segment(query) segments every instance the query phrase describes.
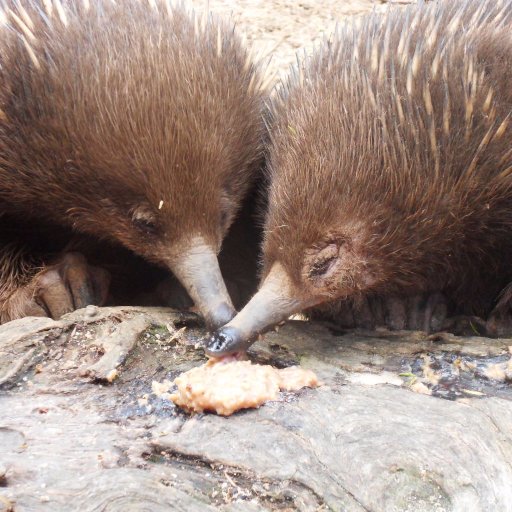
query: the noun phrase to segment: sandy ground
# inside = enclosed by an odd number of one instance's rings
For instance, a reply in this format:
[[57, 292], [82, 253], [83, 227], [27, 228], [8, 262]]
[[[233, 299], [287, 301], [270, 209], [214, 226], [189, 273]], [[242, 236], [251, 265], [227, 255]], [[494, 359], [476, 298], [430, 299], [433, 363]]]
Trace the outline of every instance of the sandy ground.
[[311, 50], [313, 44], [324, 36], [332, 33], [337, 23], [348, 16], [361, 15], [375, 9], [379, 11], [385, 10], [389, 4], [404, 4], [413, 3], [409, 0], [380, 1], [370, 0], [191, 0], [197, 10], [209, 9], [224, 16], [231, 16], [239, 28], [240, 33], [244, 34], [257, 53], [261, 52], [262, 56], [271, 56], [270, 71], [284, 72], [291, 63], [295, 61], [295, 54], [302, 49]]

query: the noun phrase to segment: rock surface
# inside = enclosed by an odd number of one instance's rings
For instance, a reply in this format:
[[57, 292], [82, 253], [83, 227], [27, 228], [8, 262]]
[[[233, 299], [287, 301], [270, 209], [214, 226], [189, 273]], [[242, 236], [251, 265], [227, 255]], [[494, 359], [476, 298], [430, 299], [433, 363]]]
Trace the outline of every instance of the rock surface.
[[0, 511], [194, 510], [473, 511], [512, 511], [512, 390], [507, 382], [488, 380], [485, 371], [490, 365], [509, 364], [511, 340], [425, 335], [421, 333], [340, 332], [325, 325], [294, 321], [257, 343], [250, 355], [254, 360], [283, 367], [298, 363], [316, 372], [325, 386], [280, 395], [280, 400], [225, 418], [209, 414], [189, 416], [152, 391], [152, 381], [172, 380], [180, 373], [205, 361], [198, 343], [203, 333], [195, 316], [162, 309], [106, 308], [78, 311], [58, 320], [28, 318], [0, 326]]

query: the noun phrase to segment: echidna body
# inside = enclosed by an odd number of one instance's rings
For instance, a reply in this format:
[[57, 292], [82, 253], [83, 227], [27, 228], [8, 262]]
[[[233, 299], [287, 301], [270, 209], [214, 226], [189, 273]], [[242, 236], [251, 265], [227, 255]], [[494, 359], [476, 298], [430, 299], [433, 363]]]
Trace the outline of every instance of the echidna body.
[[261, 115], [264, 78], [230, 25], [207, 14], [200, 16], [166, 0], [112, 2], [108, 0], [28, 0], [0, 2], [0, 211], [30, 219], [43, 218], [97, 237], [117, 241], [150, 261], [170, 268], [183, 284], [210, 325], [220, 326], [235, 313], [218, 269], [216, 254], [250, 184], [260, 159], [263, 130]]
[[268, 152], [269, 194], [263, 249], [264, 267], [261, 288], [240, 314], [211, 339], [209, 353], [217, 355], [242, 349], [257, 333], [303, 309], [366, 296], [406, 295], [444, 291], [460, 310], [482, 313], [488, 310], [491, 300], [512, 276], [510, 258], [512, 247], [512, 78], [512, 1], [467, 0], [456, 2], [443, 0], [389, 11], [383, 16], [373, 14], [345, 25], [311, 57], [301, 61], [280, 90], [271, 106], [270, 146]]

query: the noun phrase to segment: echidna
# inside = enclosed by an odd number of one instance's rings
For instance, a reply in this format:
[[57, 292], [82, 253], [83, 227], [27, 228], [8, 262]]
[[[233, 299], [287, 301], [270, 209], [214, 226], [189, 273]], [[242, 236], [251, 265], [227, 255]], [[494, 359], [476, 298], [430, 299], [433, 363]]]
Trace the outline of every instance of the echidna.
[[331, 40], [324, 42], [311, 58], [303, 58], [272, 101], [268, 158], [269, 196], [263, 247], [264, 266], [260, 290], [233, 320], [210, 339], [208, 351], [212, 356], [243, 350], [256, 334], [306, 308], [366, 297], [406, 296], [443, 292], [460, 311], [485, 314], [502, 286], [512, 277], [512, 138], [512, 2], [508, 0], [443, 0], [389, 11], [384, 15], [371, 14], [356, 22], [343, 24]]
[[[79, 0], [0, 0], [0, 212], [14, 218], [47, 220], [102, 239], [115, 240], [147, 260], [168, 268], [179, 278], [210, 326], [221, 326], [235, 313], [220, 273], [216, 257], [224, 237], [250, 185], [261, 158], [264, 127], [261, 114], [266, 79], [230, 24], [207, 14], [199, 15], [165, 0]], [[0, 305], [8, 319], [9, 300], [21, 280], [0, 283]], [[9, 268], [0, 279], [21, 273], [6, 251], [0, 255], [1, 267]]]

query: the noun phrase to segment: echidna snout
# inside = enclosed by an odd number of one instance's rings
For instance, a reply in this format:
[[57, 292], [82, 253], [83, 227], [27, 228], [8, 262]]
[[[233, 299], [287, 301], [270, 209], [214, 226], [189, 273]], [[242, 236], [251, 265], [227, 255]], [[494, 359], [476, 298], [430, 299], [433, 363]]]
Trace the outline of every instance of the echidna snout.
[[201, 238], [193, 238], [188, 248], [169, 260], [169, 267], [184, 286], [197, 307], [200, 311], [208, 327], [214, 329], [226, 324], [236, 313], [231, 301], [219, 268], [216, 254]]
[[278, 262], [271, 269], [257, 293], [233, 320], [213, 334], [207, 342], [205, 349], [206, 354], [213, 357], [222, 357], [238, 352], [246, 351], [258, 336], [295, 313], [322, 302], [322, 298], [318, 296], [300, 294], [298, 289], [293, 284], [288, 274]]

